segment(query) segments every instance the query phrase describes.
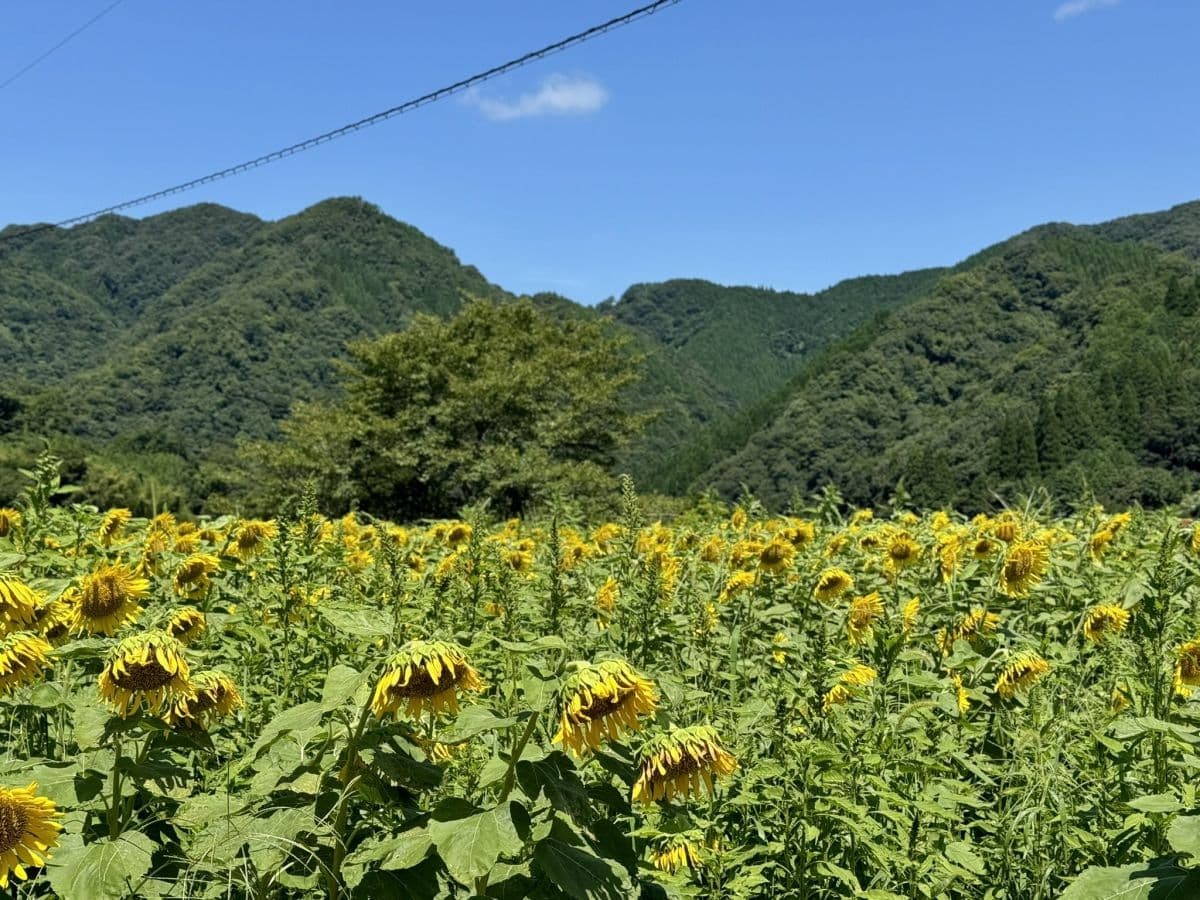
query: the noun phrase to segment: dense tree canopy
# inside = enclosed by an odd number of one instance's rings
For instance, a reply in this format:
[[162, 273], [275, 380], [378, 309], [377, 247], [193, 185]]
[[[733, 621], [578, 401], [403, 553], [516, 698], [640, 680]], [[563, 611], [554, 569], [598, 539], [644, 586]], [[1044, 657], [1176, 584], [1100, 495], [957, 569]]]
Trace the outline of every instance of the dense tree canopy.
[[609, 491], [609, 468], [620, 445], [639, 428], [643, 419], [626, 411], [622, 390], [635, 379], [635, 363], [623, 339], [606, 320], [551, 317], [529, 303], [474, 300], [449, 319], [419, 314], [404, 331], [350, 345], [350, 360], [342, 366], [343, 399], [337, 403], [301, 403], [282, 427], [286, 438], [280, 444], [259, 444], [248, 451], [266, 473], [265, 487], [276, 494], [312, 478], [322, 503], [332, 510], [354, 505], [371, 512], [402, 519], [453, 514], [464, 504], [488, 500], [496, 511], [517, 512], [549, 493], [563, 491], [578, 499]]

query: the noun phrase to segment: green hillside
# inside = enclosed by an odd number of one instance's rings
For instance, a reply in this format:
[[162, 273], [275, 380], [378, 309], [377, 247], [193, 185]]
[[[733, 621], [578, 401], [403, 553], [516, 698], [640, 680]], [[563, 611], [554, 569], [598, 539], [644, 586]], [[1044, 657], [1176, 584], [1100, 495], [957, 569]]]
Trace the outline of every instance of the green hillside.
[[1106, 239], [1107, 228], [1041, 227], [980, 254], [939, 282], [931, 294], [894, 313], [876, 335], [828, 355], [779, 416], [693, 483], [734, 495], [743, 485], [773, 504], [832, 482], [856, 503], [884, 503], [903, 481], [916, 502], [982, 508], [1042, 485], [1061, 497], [1087, 491], [1108, 503], [1170, 503], [1195, 487], [1200, 466], [1200, 284], [1196, 266], [1184, 256], [1153, 249], [1152, 242], [1184, 249], [1171, 235], [1187, 234], [1195, 204], [1153, 219], [1153, 230], [1113, 224], [1119, 241]]

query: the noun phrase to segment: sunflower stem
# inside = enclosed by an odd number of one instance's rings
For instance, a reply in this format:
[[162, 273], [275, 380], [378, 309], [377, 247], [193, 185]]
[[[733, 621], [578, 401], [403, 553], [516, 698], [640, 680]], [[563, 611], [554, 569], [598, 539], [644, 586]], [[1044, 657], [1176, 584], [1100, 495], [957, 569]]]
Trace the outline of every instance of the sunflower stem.
[[346, 759], [338, 775], [341, 789], [333, 830], [333, 855], [327, 878], [327, 895], [333, 900], [339, 900], [341, 885], [341, 869], [346, 853], [346, 844], [343, 833], [348, 815], [348, 799], [354, 771], [357, 766], [359, 742], [371, 713], [372, 699], [372, 691], [368, 692], [357, 723], [347, 745]]
[[110, 840], [116, 841], [120, 834], [121, 823], [120, 818], [121, 805], [120, 784], [120, 776], [122, 756], [122, 747], [119, 735], [114, 737], [114, 748], [115, 756], [112, 773], [112, 796], [108, 812]]
[[507, 799], [515, 784], [515, 769], [525, 747], [532, 736], [541, 715], [540, 711], [534, 711], [525, 729], [513, 748], [505, 775], [498, 801], [498, 805]]

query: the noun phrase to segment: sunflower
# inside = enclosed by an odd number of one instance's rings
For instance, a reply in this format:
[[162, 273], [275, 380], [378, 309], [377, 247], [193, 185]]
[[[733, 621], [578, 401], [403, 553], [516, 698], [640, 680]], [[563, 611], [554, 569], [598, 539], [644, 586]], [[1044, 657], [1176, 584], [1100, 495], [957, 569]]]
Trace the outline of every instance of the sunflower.
[[186, 645], [190, 644], [203, 633], [206, 627], [206, 621], [203, 613], [191, 607], [183, 607], [175, 612], [166, 625], [165, 629], [169, 635]]
[[34, 622], [39, 597], [36, 592], [26, 584], [14, 577], [0, 574], [0, 630], [22, 630]]
[[183, 655], [183, 646], [178, 640], [161, 631], [149, 631], [124, 639], [111, 650], [99, 678], [99, 689], [102, 696], [122, 717], [128, 717], [144, 704], [149, 711], [156, 714], [181, 699], [194, 696], [194, 691], [189, 681], [189, 667]]
[[718, 535], [714, 535], [707, 540], [701, 547], [699, 555], [701, 561], [707, 563], [716, 563], [721, 559], [725, 551], [725, 541]]
[[618, 582], [610, 575], [597, 591], [595, 603], [598, 610], [604, 613], [612, 613], [616, 608], [620, 593]]
[[858, 689], [869, 686], [876, 680], [878, 673], [874, 668], [861, 663], [856, 663], [841, 674], [836, 682], [823, 698], [822, 707], [823, 711], [828, 711], [831, 707], [846, 703], [856, 695]]
[[278, 528], [275, 522], [262, 520], [245, 520], [240, 523], [231, 538], [226, 554], [245, 561], [259, 555], [265, 550], [267, 542], [278, 536]]
[[890, 574], [894, 574], [917, 563], [922, 555], [922, 549], [909, 532], [902, 531], [892, 535], [888, 542], [886, 550], [885, 569]]
[[982, 560], [991, 556], [999, 549], [1000, 543], [986, 536], [979, 536], [971, 546], [971, 552], [975, 559]]
[[455, 522], [447, 525], [444, 535], [445, 542], [453, 549], [469, 542], [473, 533], [473, 528], [469, 523], [463, 522]]
[[623, 526], [609, 522], [601, 525], [593, 531], [590, 539], [600, 553], [607, 553], [612, 549], [612, 545], [623, 535]]
[[591, 545], [576, 536], [568, 538], [563, 547], [560, 563], [560, 568], [564, 571], [570, 571], [591, 556], [592, 549]]
[[775, 634], [772, 640], [772, 661], [777, 665], [784, 665], [787, 658], [787, 652], [785, 648], [788, 646], [790, 640], [788, 635], [784, 632], [780, 631]]
[[732, 546], [730, 553], [730, 564], [735, 568], [743, 568], [750, 564], [757, 562], [766, 547], [763, 542], [751, 539], [745, 539], [737, 542]]
[[58, 845], [58, 835], [62, 827], [57, 821], [62, 815], [51, 800], [36, 795], [37, 783], [32, 783], [24, 788], [12, 788], [0, 787], [0, 888], [7, 890], [11, 876], [15, 875], [17, 880], [27, 880], [29, 875], [25, 867], [42, 867], [50, 854], [46, 851]]
[[714, 777], [731, 775], [737, 766], [736, 758], [723, 747], [718, 734], [711, 726], [699, 725], [685, 728], [672, 727], [670, 731], [653, 738], [642, 747], [639, 756], [640, 773], [633, 787], [632, 799], [647, 805], [660, 800], [683, 799], [701, 790], [701, 784], [711, 795]]
[[41, 603], [35, 611], [33, 628], [50, 643], [56, 646], [64, 641], [69, 635], [74, 615], [74, 604], [77, 603], [78, 595], [73, 589], [69, 589], [56, 599]]
[[964, 640], [976, 649], [980, 638], [995, 631], [999, 624], [999, 615], [988, 612], [982, 608], [976, 608], [964, 615], [956, 626], [949, 630], [942, 629], [939, 633], [939, 642], [943, 655], [949, 655], [953, 650], [955, 641]]
[[961, 716], [964, 715], [970, 710], [970, 696], [959, 674], [953, 672], [951, 679], [955, 689], [955, 696], [956, 706]]
[[692, 841], [681, 835], [673, 835], [659, 840], [650, 852], [650, 860], [655, 869], [672, 874], [685, 867], [696, 869], [701, 868], [702, 862], [699, 847]]
[[901, 612], [901, 630], [904, 635], [910, 634], [914, 628], [920, 612], [921, 602], [919, 597], [914, 597], [907, 601], [904, 605]]
[[1200, 640], [1195, 640], [1184, 643], [1176, 650], [1176, 663], [1174, 671], [1174, 689], [1176, 694], [1183, 697], [1190, 696], [1192, 687], [1200, 685]]
[[471, 667], [463, 650], [455, 644], [441, 641], [412, 640], [390, 658], [374, 689], [371, 709], [379, 718], [390, 712], [399, 715], [402, 704], [407, 715], [418, 719], [425, 708], [434, 714], [444, 711], [458, 713], [457, 691], [480, 691], [484, 687], [475, 669]]
[[525, 550], [515, 547], [504, 549], [502, 556], [504, 563], [513, 571], [519, 573], [525, 573], [531, 570], [533, 563], [533, 555], [531, 551]]
[[22, 520], [22, 516], [19, 510], [8, 507], [0, 508], [0, 538], [4, 538], [9, 536], [20, 527]]
[[832, 568], [822, 571], [818, 577], [813, 593], [817, 600], [827, 602], [836, 598], [853, 587], [854, 581], [850, 574], [839, 568]]
[[1130, 618], [1130, 613], [1122, 607], [1112, 604], [1100, 604], [1088, 610], [1083, 623], [1083, 632], [1088, 641], [1099, 642], [1107, 634], [1118, 634], [1124, 630]]
[[1020, 540], [1023, 533], [1022, 524], [1017, 514], [1012, 512], [1005, 512], [992, 521], [989, 526], [990, 532], [998, 539], [1007, 544], [1011, 544]]
[[957, 570], [960, 550], [960, 545], [957, 539], [952, 538], [940, 544], [938, 551], [938, 572], [939, 580], [943, 583], [947, 583], [952, 580]]
[[781, 536], [775, 536], [762, 550], [759, 555], [758, 566], [761, 570], [770, 573], [781, 573], [789, 568], [796, 553], [796, 547], [792, 542]]
[[176, 592], [184, 597], [191, 598], [202, 597], [211, 587], [211, 576], [220, 569], [220, 560], [216, 556], [209, 554], [193, 554], [182, 561], [176, 571], [173, 581]]
[[103, 565], [83, 578], [78, 588], [78, 598], [73, 607], [72, 630], [77, 633], [99, 633], [111, 636], [122, 626], [135, 620], [142, 610], [137, 601], [147, 598], [150, 592], [150, 581], [123, 564], [118, 563], [110, 565]]
[[105, 547], [110, 547], [119, 537], [132, 516], [131, 510], [124, 508], [110, 509], [101, 521], [98, 534], [99, 542]]
[[873, 593], [852, 599], [848, 615], [847, 626], [849, 643], [853, 646], [859, 646], [869, 642], [873, 637], [873, 624], [876, 619], [883, 615], [884, 609], [882, 601], [878, 592]]
[[50, 663], [46, 656], [51, 650], [51, 645], [40, 635], [27, 632], [17, 632], [0, 639], [0, 696], [8, 696], [19, 686], [37, 679], [41, 673]]
[[1011, 699], [1016, 692], [1026, 690], [1043, 677], [1049, 671], [1050, 667], [1046, 660], [1033, 651], [1022, 651], [1013, 656], [1002, 670], [995, 684], [995, 691], [1004, 699]]
[[1031, 588], [1040, 582], [1048, 569], [1049, 561], [1049, 550], [1045, 545], [1035, 541], [1025, 541], [1011, 545], [1001, 568], [999, 580], [999, 590], [1008, 597], [1022, 597], [1027, 596]]
[[811, 521], [796, 519], [792, 519], [782, 533], [785, 538], [797, 548], [807, 546], [815, 539], [815, 525]]
[[605, 736], [611, 741], [621, 740], [622, 730], [637, 731], [640, 727], [639, 717], [653, 713], [658, 703], [653, 682], [645, 678], [623, 660], [610, 659], [594, 665], [583, 665], [565, 681], [558, 701], [559, 729], [552, 740], [562, 743], [579, 757], [599, 748]]
[[730, 517], [729, 524], [735, 530], [741, 530], [746, 527], [748, 520], [748, 514], [744, 508], [737, 506], [733, 511]]
[[191, 683], [195, 693], [190, 696], [183, 695], [175, 698], [168, 705], [164, 718], [172, 726], [182, 727], [203, 726], [228, 715], [243, 706], [244, 702], [233, 679], [221, 671], [204, 671], [196, 674]]
[[725, 602], [753, 587], [756, 581], [755, 572], [741, 571], [730, 575], [719, 596], [720, 602]]

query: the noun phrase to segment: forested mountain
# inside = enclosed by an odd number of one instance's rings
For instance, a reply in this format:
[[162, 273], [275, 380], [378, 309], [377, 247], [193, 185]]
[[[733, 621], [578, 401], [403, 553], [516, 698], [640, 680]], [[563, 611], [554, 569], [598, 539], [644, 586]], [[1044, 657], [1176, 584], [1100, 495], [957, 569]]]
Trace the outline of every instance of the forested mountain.
[[[686, 280], [634, 285], [621, 298], [590, 309], [549, 294], [534, 300], [557, 316], [610, 317], [641, 361], [642, 379], [628, 394], [630, 409], [659, 413], [618, 462], [646, 489], [679, 494], [714, 487], [730, 497], [747, 487], [775, 505], [830, 481], [859, 503], [887, 500], [901, 480], [917, 501], [979, 506], [1043, 485], [1076, 496], [1082, 484], [1110, 502], [1170, 502], [1195, 486], [1200, 464], [1200, 280], [1200, 202], [1093, 226], [1043, 225], [948, 268], [852, 279], [811, 295]], [[401, 329], [416, 312], [451, 314], [470, 296], [507, 300], [512, 296], [424, 234], [358, 199], [337, 198], [273, 223], [207, 203], [140, 220], [110, 216], [69, 230], [53, 229], [0, 245], [0, 498], [13, 494], [16, 465], [27, 465], [45, 435], [68, 458], [68, 478], [84, 485], [82, 498], [197, 508], [237, 504], [238, 442], [273, 438], [292, 404], [335, 394], [335, 363], [349, 341]]]
[[1168, 503], [1195, 489], [1200, 468], [1200, 282], [1194, 262], [1200, 203], [1093, 228], [1046, 225], [985, 251], [940, 280], [932, 292], [897, 311], [871, 339], [826, 355], [817, 373], [776, 418], [693, 483], [733, 495], [744, 486], [773, 504], [831, 482], [858, 503], [885, 502], [901, 480], [916, 502], [978, 508], [1044, 484], [1059, 496], [1079, 496], [1081, 489], [1108, 503]]

